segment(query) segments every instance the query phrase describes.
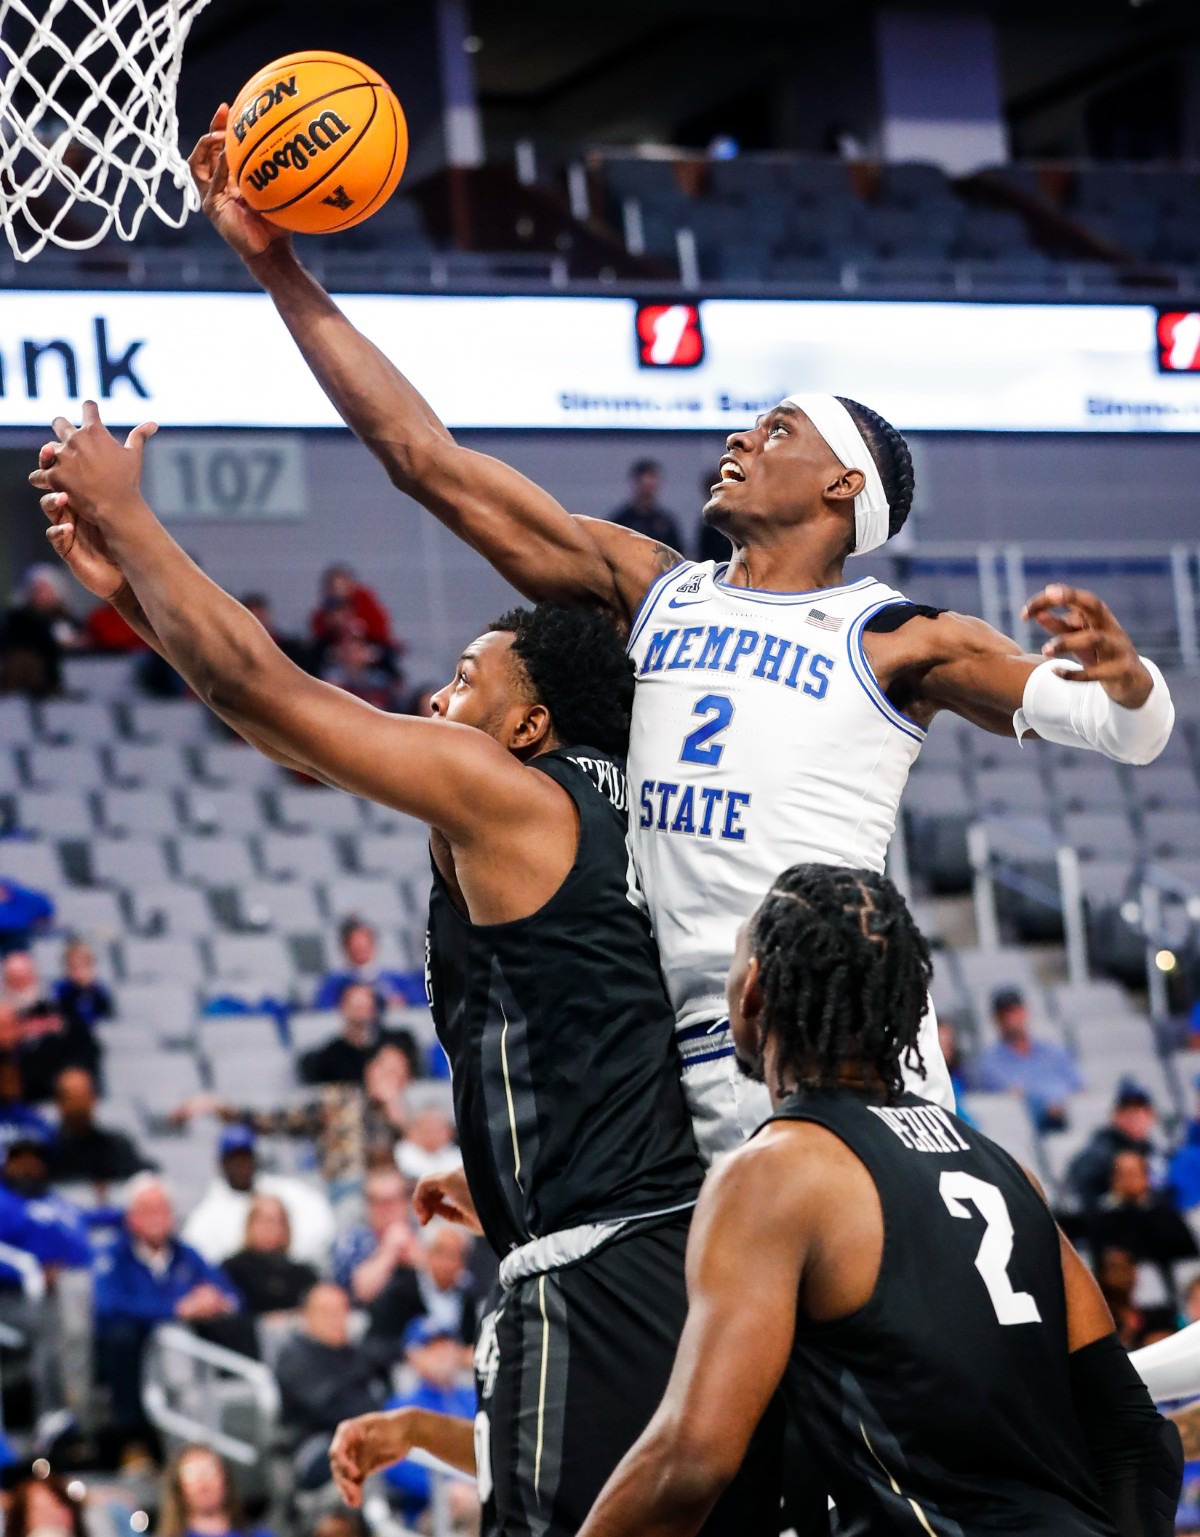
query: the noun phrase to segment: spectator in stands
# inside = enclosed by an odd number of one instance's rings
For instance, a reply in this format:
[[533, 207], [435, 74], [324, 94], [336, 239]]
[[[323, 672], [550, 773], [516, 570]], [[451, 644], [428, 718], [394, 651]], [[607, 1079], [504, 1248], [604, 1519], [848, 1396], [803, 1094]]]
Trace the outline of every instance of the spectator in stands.
[[635, 461], [629, 472], [630, 498], [611, 514], [611, 521], [641, 534], [675, 551], [683, 551], [683, 542], [676, 517], [660, 505], [660, 497], [662, 473], [660, 464], [655, 460], [644, 458]]
[[265, 593], [254, 591], [242, 597], [241, 602], [260, 622], [279, 648], [295, 663], [306, 670], [312, 670], [312, 648], [302, 637], [287, 634], [276, 627], [271, 601]]
[[445, 1111], [431, 1104], [411, 1117], [405, 1138], [398, 1144], [395, 1154], [396, 1164], [402, 1175], [414, 1183], [427, 1174], [442, 1173], [459, 1166], [462, 1161], [462, 1154], [455, 1140], [453, 1119]]
[[25, 1102], [25, 1092], [19, 1054], [15, 1047], [18, 1029], [13, 1011], [5, 1005], [0, 1005], [0, 1156], [11, 1142], [27, 1134], [48, 1144], [54, 1139], [54, 1130], [47, 1119]]
[[224, 1263], [223, 1269], [240, 1293], [250, 1314], [256, 1317], [290, 1314], [297, 1309], [319, 1278], [315, 1267], [289, 1257], [292, 1240], [290, 1219], [285, 1204], [276, 1195], [258, 1194], [253, 1197], [246, 1222], [244, 1246]]
[[293, 1438], [296, 1479], [302, 1489], [318, 1488], [329, 1480], [328, 1447], [339, 1421], [378, 1408], [386, 1396], [385, 1376], [389, 1353], [370, 1340], [358, 1346], [349, 1339], [350, 1301], [342, 1287], [322, 1281], [312, 1288], [304, 1302], [302, 1331], [287, 1341], [280, 1353], [275, 1371], [282, 1397], [282, 1424]]
[[218, 1265], [242, 1248], [254, 1194], [276, 1195], [287, 1208], [293, 1239], [292, 1258], [320, 1266], [326, 1261], [334, 1236], [336, 1225], [329, 1199], [321, 1190], [296, 1177], [266, 1173], [258, 1169], [254, 1131], [246, 1125], [228, 1126], [219, 1140], [219, 1170], [185, 1224], [184, 1238], [210, 1262]]
[[1200, 1322], [1200, 1276], [1194, 1276], [1189, 1283], [1184, 1294], [1183, 1315], [1185, 1324]]
[[1067, 1125], [1067, 1100], [1084, 1086], [1075, 1061], [1062, 1045], [1035, 1040], [1030, 1034], [1028, 1009], [1022, 994], [1016, 988], [1002, 988], [992, 998], [993, 1021], [1000, 1039], [977, 1057], [971, 1073], [971, 1087], [983, 1092], [1016, 1093], [1023, 1097], [1040, 1132], [1060, 1131]]
[[[1189, 1211], [1200, 1205], [1200, 1100], [1198, 1100], [1197, 1113], [1187, 1125], [1183, 1141], [1171, 1159], [1168, 1170], [1168, 1182], [1176, 1205], [1180, 1210]], [[1200, 1097], [1200, 1074], [1193, 1079], [1193, 1087]]]
[[359, 916], [349, 916], [339, 926], [339, 940], [344, 959], [343, 967], [328, 974], [322, 979], [313, 1002], [315, 1009], [331, 1009], [339, 1007], [346, 988], [354, 983], [366, 983], [374, 988], [380, 1007], [385, 1009], [393, 1004], [422, 1003], [423, 997], [413, 998], [413, 982], [405, 974], [382, 968], [376, 964], [377, 938], [375, 929]]
[[146, 643], [118, 611], [109, 602], [102, 602], [90, 611], [84, 622], [84, 637], [87, 647], [94, 652], [105, 654], [128, 654], [149, 649]]
[[452, 1332], [462, 1347], [469, 1349], [474, 1337], [478, 1296], [476, 1284], [466, 1265], [471, 1238], [466, 1230], [437, 1218], [422, 1232], [416, 1266], [398, 1266], [370, 1307], [370, 1338], [398, 1342], [413, 1319], [423, 1317]]
[[[460, 1383], [461, 1353], [457, 1333], [427, 1318], [418, 1318], [409, 1325], [404, 1336], [404, 1357], [416, 1381], [411, 1388], [392, 1397], [385, 1406], [390, 1410], [410, 1408], [473, 1421], [477, 1408], [475, 1390]], [[427, 1513], [431, 1497], [430, 1471], [408, 1459], [386, 1469], [384, 1475], [390, 1496], [406, 1526], [415, 1528]], [[455, 1528], [479, 1521], [478, 1492], [471, 1484], [454, 1480], [447, 1485], [449, 1513]]]
[[1127, 1350], [1136, 1348], [1140, 1342], [1143, 1318], [1132, 1300], [1137, 1278], [1137, 1268], [1132, 1256], [1126, 1251], [1114, 1248], [1099, 1251], [1094, 1258], [1094, 1268], [1099, 1286], [1114, 1321], [1121, 1344]]
[[0, 961], [0, 1006], [7, 1005], [15, 1017], [17, 1029], [17, 1046], [26, 1096], [32, 1103], [51, 1099], [55, 1077], [65, 1063], [62, 1040], [63, 1020], [56, 1004], [45, 992], [32, 954], [27, 951], [12, 951]]
[[85, 1068], [73, 1067], [60, 1073], [55, 1086], [55, 1101], [59, 1116], [57, 1134], [49, 1150], [50, 1177], [55, 1183], [87, 1182], [96, 1186], [103, 1200], [105, 1186], [123, 1182], [153, 1166], [125, 1133], [102, 1126], [96, 1120], [96, 1092], [94, 1078]]
[[318, 1520], [312, 1529], [310, 1537], [371, 1537], [360, 1510], [341, 1509], [325, 1512]]
[[0, 955], [27, 949], [36, 931], [46, 926], [53, 917], [55, 906], [51, 898], [44, 893], [0, 877]]
[[61, 693], [63, 652], [81, 646], [83, 639], [81, 629], [66, 607], [66, 586], [61, 572], [47, 564], [29, 567], [9, 609], [0, 618], [0, 693], [18, 692], [36, 700]]
[[101, 1047], [95, 1027], [114, 1016], [115, 1010], [111, 990], [97, 978], [96, 958], [92, 946], [82, 939], [74, 938], [67, 944], [64, 954], [64, 976], [54, 985], [52, 997], [63, 1020], [62, 1050], [65, 1059], [96, 1074], [100, 1065]]
[[339, 563], [328, 568], [322, 576], [319, 605], [312, 615], [311, 628], [314, 640], [320, 648], [348, 634], [389, 647], [395, 645], [388, 612], [374, 591], [361, 582], [351, 567]]
[[372, 984], [354, 981], [343, 989], [337, 1005], [342, 1019], [342, 1031], [322, 1045], [307, 1052], [300, 1058], [298, 1069], [301, 1080], [309, 1084], [338, 1083], [362, 1084], [366, 1067], [379, 1044], [386, 1043], [399, 1047], [409, 1059], [410, 1069], [415, 1076], [418, 1059], [417, 1042], [407, 1030], [384, 1030], [381, 1025], [381, 1012], [378, 998]]
[[957, 1027], [950, 1018], [938, 1016], [938, 1036], [955, 1097], [957, 1115], [972, 1126], [974, 1121], [964, 1108], [963, 1099], [968, 1090], [966, 1079], [966, 1063], [958, 1041]]
[[156, 1325], [173, 1320], [201, 1324], [230, 1318], [240, 1309], [240, 1298], [223, 1273], [177, 1237], [174, 1205], [164, 1182], [154, 1174], [141, 1174], [130, 1183], [123, 1232], [96, 1262], [95, 1316], [98, 1376], [111, 1393], [113, 1432], [120, 1449], [149, 1433], [141, 1405], [141, 1361], [146, 1342]]
[[1109, 1123], [1098, 1129], [1070, 1163], [1065, 1180], [1067, 1190], [1085, 1219], [1091, 1219], [1111, 1189], [1113, 1164], [1118, 1152], [1134, 1152], [1148, 1160], [1151, 1168], [1157, 1153], [1152, 1137], [1156, 1118], [1153, 1102], [1147, 1091], [1130, 1078], [1119, 1084]]
[[269, 1537], [269, 1530], [247, 1521], [234, 1483], [225, 1464], [212, 1448], [201, 1443], [192, 1443], [182, 1447], [171, 1460], [163, 1474], [156, 1537]]
[[326, 1084], [318, 1094], [306, 1100], [271, 1109], [235, 1106], [212, 1094], [199, 1094], [174, 1109], [171, 1119], [184, 1124], [200, 1114], [214, 1114], [227, 1121], [250, 1126], [258, 1135], [279, 1135], [315, 1141], [322, 1175], [333, 1199], [353, 1188], [356, 1193], [366, 1171], [380, 1167], [394, 1168], [394, 1148], [407, 1122], [406, 1092], [411, 1076], [409, 1057], [387, 1039], [378, 1045], [366, 1064], [361, 1088], [353, 1084]]
[[[91, 1266], [92, 1254], [81, 1211], [75, 1205], [50, 1191], [47, 1141], [27, 1133], [9, 1142], [0, 1174], [0, 1243], [24, 1252], [38, 1262], [49, 1275], [58, 1268], [81, 1269]], [[15, 1272], [1, 1271], [9, 1279]]]
[[82, 1484], [76, 1480], [69, 1482], [59, 1475], [48, 1472], [23, 1477], [9, 1495], [4, 1522], [5, 1537], [44, 1537], [52, 1533], [68, 1537], [90, 1537], [85, 1511], [85, 1496]]
[[366, 1221], [349, 1228], [340, 1235], [333, 1246], [332, 1276], [358, 1304], [370, 1304], [377, 1298], [398, 1267], [411, 1268], [417, 1258], [419, 1246], [413, 1222], [410, 1186], [396, 1168], [369, 1171], [364, 1182]]
[[348, 635], [336, 640], [323, 649], [317, 672], [323, 680], [387, 713], [404, 713], [408, 696], [403, 673], [398, 670], [390, 652], [387, 648], [356, 635]]
[[1191, 1231], [1163, 1193], [1152, 1190], [1148, 1157], [1138, 1151], [1127, 1149], [1116, 1152], [1112, 1162], [1110, 1190], [1091, 1220], [1091, 1245], [1094, 1256], [1115, 1248], [1129, 1254], [1136, 1263], [1151, 1264], [1159, 1270], [1165, 1289], [1173, 1304], [1177, 1302], [1173, 1266], [1177, 1261], [1200, 1257], [1200, 1252]]

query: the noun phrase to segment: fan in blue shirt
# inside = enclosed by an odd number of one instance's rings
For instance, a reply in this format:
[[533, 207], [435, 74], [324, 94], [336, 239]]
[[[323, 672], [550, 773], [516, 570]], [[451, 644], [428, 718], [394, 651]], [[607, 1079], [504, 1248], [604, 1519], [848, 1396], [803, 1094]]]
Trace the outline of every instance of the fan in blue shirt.
[[[415, 1389], [390, 1398], [387, 1409], [415, 1407], [458, 1418], [473, 1420], [476, 1412], [475, 1388], [459, 1383], [463, 1354], [461, 1339], [427, 1317], [414, 1319], [404, 1334], [406, 1360], [418, 1378]], [[390, 1466], [383, 1474], [392, 1498], [407, 1525], [417, 1521], [430, 1504], [432, 1475], [428, 1469], [408, 1459]], [[456, 1521], [478, 1513], [478, 1499], [472, 1485], [456, 1480], [447, 1489], [452, 1513]]]
[[1029, 1013], [1021, 993], [1015, 989], [1001, 989], [992, 999], [993, 1019], [1001, 1039], [978, 1055], [971, 1072], [971, 1087], [982, 1092], [1019, 1092], [1025, 1099], [1039, 1131], [1062, 1130], [1067, 1124], [1067, 1100], [1084, 1086], [1075, 1060], [1062, 1046], [1033, 1039], [1029, 1030]]

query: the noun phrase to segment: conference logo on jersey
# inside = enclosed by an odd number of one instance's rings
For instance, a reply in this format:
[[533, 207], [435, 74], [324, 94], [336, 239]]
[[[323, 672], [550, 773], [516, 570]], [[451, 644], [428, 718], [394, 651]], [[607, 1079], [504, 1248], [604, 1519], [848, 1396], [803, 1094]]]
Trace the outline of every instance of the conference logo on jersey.
[[1200, 311], [1183, 312], [1159, 311], [1157, 322], [1157, 360], [1160, 373], [1187, 373], [1200, 372]]
[[636, 330], [639, 366], [645, 368], [694, 368], [704, 361], [705, 349], [699, 307], [692, 304], [640, 304], [637, 311]]

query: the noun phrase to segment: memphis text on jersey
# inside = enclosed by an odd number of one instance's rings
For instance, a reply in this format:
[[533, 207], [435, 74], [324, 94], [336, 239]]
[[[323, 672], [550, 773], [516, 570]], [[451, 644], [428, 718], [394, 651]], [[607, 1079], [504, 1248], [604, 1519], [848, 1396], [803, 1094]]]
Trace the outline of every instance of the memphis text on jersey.
[[[714, 690], [719, 690], [723, 676], [730, 674], [762, 680], [807, 696], [817, 703], [825, 699], [836, 660], [794, 640], [737, 625], [685, 625], [657, 630], [650, 637], [638, 676], [677, 671], [713, 674]], [[710, 785], [696, 786], [661, 780], [643, 780], [639, 790], [639, 822], [640, 828], [730, 842], [744, 842], [747, 833], [741, 817], [753, 798], [749, 792]], [[702, 698], [695, 707], [702, 723], [684, 742], [680, 762], [701, 767], [716, 767], [723, 751], [717, 740], [733, 718], [733, 705], [727, 695], [716, 691]]]

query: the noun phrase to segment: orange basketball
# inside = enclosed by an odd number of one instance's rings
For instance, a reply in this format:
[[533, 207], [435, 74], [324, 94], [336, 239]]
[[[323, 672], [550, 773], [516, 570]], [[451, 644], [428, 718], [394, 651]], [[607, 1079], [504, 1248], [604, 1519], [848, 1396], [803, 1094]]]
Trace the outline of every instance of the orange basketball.
[[399, 102], [380, 75], [365, 64], [331, 51], [304, 51], [280, 58], [255, 75], [241, 91], [229, 112], [225, 146], [231, 179], [247, 204], [279, 226], [306, 234], [348, 229], [376, 212], [392, 194], [404, 170], [408, 151], [407, 125]]

